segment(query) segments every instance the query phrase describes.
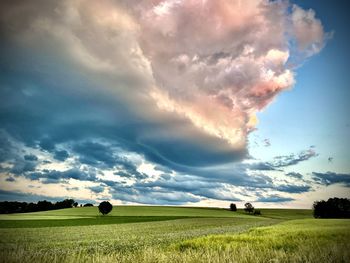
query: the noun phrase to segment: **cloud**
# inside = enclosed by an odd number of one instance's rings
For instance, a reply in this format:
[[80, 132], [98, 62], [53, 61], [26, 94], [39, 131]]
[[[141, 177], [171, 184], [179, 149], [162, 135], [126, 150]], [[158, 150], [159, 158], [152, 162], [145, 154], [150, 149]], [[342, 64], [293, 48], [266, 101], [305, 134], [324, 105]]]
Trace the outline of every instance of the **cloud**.
[[162, 175], [159, 179], [154, 181], [148, 182], [139, 182], [135, 184], [136, 187], [141, 188], [147, 188], [156, 191], [160, 189], [166, 192], [177, 192], [190, 193], [197, 197], [213, 199], [220, 200], [224, 200], [239, 201], [240, 199], [235, 196], [233, 192], [232, 194], [229, 189], [226, 189], [225, 184], [221, 183], [209, 181], [199, 177], [193, 176], [185, 176], [181, 175], [170, 177], [166, 175]]
[[297, 5], [293, 5], [291, 18], [292, 22], [292, 30], [299, 49], [300, 50], [307, 53], [308, 55], [312, 55], [319, 52], [324, 46], [326, 35], [323, 28], [322, 24], [320, 20], [315, 18], [315, 14], [314, 10], [310, 9], [308, 10], [304, 10]]
[[20, 159], [16, 159], [14, 163], [14, 164], [10, 170], [11, 173], [17, 175], [21, 175], [27, 172], [35, 171], [37, 164], [36, 162], [30, 161], [24, 161]]
[[[270, 177], [260, 173], [299, 163], [317, 155], [311, 149], [296, 156], [282, 156], [271, 162], [248, 164], [237, 163], [247, 157], [246, 137], [257, 125], [256, 113], [268, 106], [280, 92], [293, 87], [294, 73], [289, 61], [295, 57], [307, 57], [320, 51], [324, 44], [323, 27], [312, 11], [304, 11], [296, 6], [292, 8], [284, 1], [242, 1], [240, 5], [234, 1], [108, 1], [88, 2], [75, 0], [60, 2], [38, 1], [31, 2], [9, 1], [0, 3], [1, 66], [0, 91], [1, 102], [0, 107], [0, 160], [2, 169], [12, 174], [47, 183], [66, 182], [70, 179], [103, 183], [110, 187], [114, 198], [130, 202], [181, 204], [188, 202], [197, 202], [206, 198], [238, 200], [224, 185], [258, 189], [273, 189], [277, 186]], [[196, 177], [195, 188], [190, 188], [189, 182], [173, 181], [173, 186], [166, 183], [165, 177], [151, 184], [147, 174], [138, 169], [140, 164], [128, 155], [137, 154], [144, 163], [156, 165], [155, 170], [171, 175]], [[132, 186], [101, 179], [96, 174], [105, 170], [124, 180], [134, 182]], [[48, 159], [44, 168], [32, 156], [23, 161], [23, 154], [32, 151], [42, 159], [41, 153]], [[286, 186], [285, 191], [298, 191]]]
[[350, 174], [346, 174], [331, 172], [327, 171], [329, 172], [324, 173], [314, 172], [312, 173], [313, 177], [314, 180], [318, 183], [326, 185], [330, 185], [340, 183], [338, 184], [343, 184], [347, 187], [350, 187]]
[[15, 178], [11, 177], [9, 177], [7, 178], [6, 179], [7, 182], [12, 182], [16, 181]]
[[289, 202], [295, 200], [295, 199], [287, 197], [283, 197], [278, 195], [269, 195], [271, 196], [261, 197], [256, 200], [256, 202], [271, 202], [278, 203]]
[[271, 166], [277, 168], [278, 168], [295, 165], [301, 162], [309, 160], [310, 158], [317, 157], [318, 155], [311, 147], [310, 149], [302, 151], [299, 154], [295, 155], [293, 154], [280, 156], [274, 157], [273, 161], [271, 162], [270, 163]]
[[200, 201], [201, 199], [190, 194], [181, 192], [165, 192], [159, 191], [155, 192], [150, 189], [144, 188], [138, 189], [136, 188], [124, 187], [119, 189], [119, 191], [112, 191], [112, 197], [115, 199], [127, 202], [134, 202], [142, 204], [169, 205], [180, 205], [190, 203], [195, 203]]
[[68, 191], [78, 191], [79, 189], [79, 187], [66, 187], [65, 189]]
[[111, 147], [95, 142], [82, 142], [84, 143], [77, 144], [72, 147], [75, 152], [79, 156], [79, 161], [82, 163], [91, 165], [95, 166], [99, 166], [101, 164], [106, 166], [107, 167], [111, 168], [115, 165], [117, 164], [117, 160], [114, 156], [114, 153]]
[[24, 160], [29, 161], [37, 161], [38, 159], [38, 157], [32, 154], [28, 155], [26, 155], [24, 156]]
[[73, 179], [83, 181], [97, 181], [96, 173], [92, 171], [82, 171], [76, 168], [72, 168], [64, 171], [50, 170], [45, 169], [41, 171], [32, 172], [30, 173], [26, 173], [25, 176], [26, 177], [32, 180], [37, 180], [42, 179], [42, 183], [58, 183], [62, 181], [65, 181], [69, 179]]
[[266, 138], [266, 139], [263, 140], [264, 146], [267, 147], [271, 146], [271, 144], [270, 140]]
[[57, 160], [61, 161], [65, 161], [69, 156], [69, 153], [65, 150], [57, 150], [54, 152], [54, 156], [53, 157]]
[[[52, 202], [61, 201], [67, 198], [72, 198], [68, 196], [61, 197], [53, 196], [49, 196], [31, 193], [25, 192], [15, 191], [11, 191], [1, 190], [0, 188], [0, 200], [9, 201], [15, 201], [32, 202], [36, 202], [44, 200], [50, 201]], [[88, 203], [86, 202], [94, 203], [94, 201], [90, 199], [75, 199], [75, 201], [82, 203]]]
[[[11, 65], [8, 75], [15, 74], [18, 78], [19, 68], [35, 64], [40, 73], [40, 79], [31, 71], [25, 77], [35, 83], [23, 82], [15, 106], [29, 97], [31, 102], [40, 104], [30, 106], [36, 109], [34, 113], [20, 107], [21, 120], [33, 120], [33, 131], [24, 137], [36, 136], [39, 131], [42, 138], [29, 138], [38, 141], [41, 148], [48, 151], [53, 151], [58, 138], [40, 127], [43, 121], [47, 122], [49, 131], [65, 127], [73, 140], [75, 126], [87, 125], [87, 129], [81, 136], [105, 127], [88, 127], [90, 123], [106, 124], [117, 136], [127, 142], [137, 141], [142, 151], [152, 151], [151, 155], [161, 154], [155, 157], [185, 164], [187, 159], [166, 150], [170, 144], [178, 144], [188, 151], [192, 164], [201, 165], [209, 160], [225, 159], [238, 160], [245, 156], [246, 136], [256, 125], [256, 113], [267, 106], [280, 92], [291, 87], [294, 82], [293, 72], [287, 62], [293, 55], [293, 39], [300, 44], [300, 49], [307, 49], [311, 46], [319, 47], [313, 53], [320, 50], [324, 41], [322, 25], [312, 11], [304, 11], [295, 5], [291, 10], [286, 2], [254, 1], [247, 3], [220, 1], [153, 1], [142, 1], [132, 4], [127, 1], [110, 2], [106, 0], [95, 3], [76, 1], [61, 3], [8, 3], [2, 3], [1, 29], [6, 41], [2, 44], [5, 51], [2, 61]], [[92, 86], [121, 99], [113, 104], [125, 104], [111, 111], [102, 106], [87, 90]], [[68, 91], [73, 84], [75, 91], [85, 89], [80, 95], [88, 95], [81, 102], [92, 104], [91, 111], [79, 106], [72, 112], [73, 95], [78, 93]], [[54, 92], [44, 98], [56, 96], [56, 100], [38, 101], [38, 93], [44, 94], [43, 87], [53, 87]], [[60, 117], [61, 113], [77, 121], [76, 125]], [[110, 121], [100, 117], [99, 112], [104, 117], [111, 117], [119, 124], [110, 125]], [[37, 116], [42, 108], [49, 112], [48, 116]], [[132, 131], [128, 135], [119, 130], [131, 127]], [[19, 84], [12, 80], [5, 85], [10, 87]], [[4, 95], [11, 99], [14, 87]], [[88, 86], [83, 81], [77, 81], [78, 76], [84, 76]], [[28, 49], [23, 52], [15, 52], [16, 48]], [[63, 112], [51, 112], [57, 106]], [[196, 160], [194, 156], [200, 156], [203, 161]], [[178, 131], [167, 136], [167, 131]], [[207, 141], [208, 147], [203, 147], [203, 141]], [[126, 124], [125, 119], [135, 120]], [[63, 98], [68, 100], [60, 103]], [[16, 53], [16, 58], [10, 55]]]
[[152, 96], [156, 101], [159, 108], [186, 117], [195, 125], [209, 134], [223, 139], [238, 148], [244, 147], [247, 134], [255, 127], [256, 121], [255, 114], [269, 104], [282, 91], [290, 88], [294, 83], [294, 73], [287, 62], [293, 55], [293, 43], [297, 42], [300, 52], [306, 52], [310, 55], [318, 52], [324, 46], [323, 27], [312, 10], [306, 11], [295, 5], [290, 12], [287, 2], [276, 1], [257, 1], [241, 2], [220, 0], [216, 1], [176, 1], [168, 0], [155, 3], [146, 1], [141, 4], [140, 18], [141, 36], [140, 47], [150, 62], [156, 83]]
[[105, 188], [102, 186], [91, 186], [93, 187], [88, 187], [88, 190], [89, 188], [92, 192], [97, 193], [102, 193], [103, 192]]
[[290, 172], [285, 175], [290, 176], [295, 178], [298, 179], [303, 179], [303, 175], [299, 173], [295, 172]]
[[275, 189], [282, 192], [293, 193], [302, 193], [310, 191], [311, 187], [312, 186], [306, 185], [280, 185], [276, 187], [275, 188]]

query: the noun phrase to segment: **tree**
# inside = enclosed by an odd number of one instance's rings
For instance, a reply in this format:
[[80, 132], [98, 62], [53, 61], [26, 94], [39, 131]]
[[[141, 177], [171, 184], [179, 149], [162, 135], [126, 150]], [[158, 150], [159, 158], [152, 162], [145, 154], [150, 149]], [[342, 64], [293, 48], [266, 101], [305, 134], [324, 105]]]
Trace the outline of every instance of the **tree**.
[[58, 202], [56, 202], [54, 206], [55, 206], [55, 209], [71, 208], [72, 208], [75, 201], [72, 199], [65, 199], [65, 200]]
[[113, 207], [108, 201], [104, 201], [100, 203], [98, 207], [100, 213], [102, 213], [104, 215], [108, 214], [112, 209]]
[[84, 207], [93, 207], [93, 204], [89, 203], [85, 204], [84, 203]]
[[245, 206], [244, 210], [249, 213], [253, 213], [254, 212], [254, 208], [252, 204], [248, 202], [244, 204], [246, 205]]
[[78, 206], [78, 202], [74, 202], [73, 205], [75, 208]]
[[350, 199], [344, 198], [338, 198], [334, 197], [336, 198], [330, 198], [326, 201], [323, 200], [314, 202], [313, 207], [313, 213], [315, 218], [350, 218]]
[[237, 209], [236, 204], [232, 203], [230, 205], [230, 210], [233, 211], [237, 211]]

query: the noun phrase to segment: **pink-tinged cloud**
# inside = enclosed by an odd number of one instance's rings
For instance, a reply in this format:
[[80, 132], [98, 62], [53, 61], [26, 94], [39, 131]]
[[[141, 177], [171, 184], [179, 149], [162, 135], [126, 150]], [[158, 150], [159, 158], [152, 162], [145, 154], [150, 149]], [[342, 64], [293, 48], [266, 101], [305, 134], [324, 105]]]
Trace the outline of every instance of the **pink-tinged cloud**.
[[[244, 148], [246, 141], [246, 136], [255, 126], [257, 122], [255, 115], [273, 101], [280, 92], [293, 86], [295, 82], [293, 68], [289, 66], [288, 60], [301, 54], [306, 58], [320, 51], [324, 44], [325, 35], [320, 21], [315, 17], [315, 13], [311, 10], [306, 11], [295, 5], [290, 9], [288, 2], [263, 0], [239, 1], [167, 0], [165, 1], [143, 1], [138, 8], [138, 22], [140, 26], [140, 46], [144, 54], [150, 62], [155, 82], [152, 94], [159, 108], [181, 115], [191, 120], [193, 124], [211, 135], [224, 139], [237, 148]], [[297, 49], [291, 46], [296, 43]], [[294, 49], [299, 54], [294, 54]]]
[[[249, 0], [245, 1], [213, 0], [153, 0], [87, 1], [74, 0], [57, 2], [43, 1], [23, 2], [9, 5], [5, 4], [0, 14], [0, 21], [8, 35], [24, 46], [53, 51], [59, 57], [65, 57], [81, 70], [87, 70], [90, 77], [102, 87], [108, 86], [120, 98], [147, 121], [164, 122], [164, 126], [172, 126], [172, 121], [160, 116], [164, 113], [185, 119], [197, 130], [223, 142], [233, 150], [244, 151], [248, 133], [254, 129], [257, 123], [256, 113], [271, 103], [279, 93], [293, 86], [295, 79], [291, 61], [298, 61], [311, 56], [322, 49], [326, 38], [322, 25], [311, 9], [306, 11], [295, 5], [291, 7], [287, 1]], [[186, 136], [190, 133], [186, 131], [176, 131]]]

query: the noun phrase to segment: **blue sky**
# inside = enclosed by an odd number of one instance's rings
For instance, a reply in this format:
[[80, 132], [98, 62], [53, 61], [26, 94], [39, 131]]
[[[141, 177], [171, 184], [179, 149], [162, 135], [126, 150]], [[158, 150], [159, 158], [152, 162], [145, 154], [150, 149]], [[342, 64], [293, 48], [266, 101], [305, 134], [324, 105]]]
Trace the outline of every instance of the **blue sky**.
[[346, 4], [314, 1], [253, 1], [244, 3], [221, 1], [112, 1], [85, 1], [51, 2], [44, 1], [1, 3], [0, 33], [2, 38], [0, 60], [0, 200], [56, 200], [68, 197], [87, 202], [110, 200], [116, 204], [138, 204], [216, 206], [227, 207], [230, 201], [242, 206], [247, 200], [261, 207], [295, 207], [310, 208], [313, 201], [336, 196], [349, 197], [350, 176], [349, 141], [350, 122], [349, 117], [349, 61]]

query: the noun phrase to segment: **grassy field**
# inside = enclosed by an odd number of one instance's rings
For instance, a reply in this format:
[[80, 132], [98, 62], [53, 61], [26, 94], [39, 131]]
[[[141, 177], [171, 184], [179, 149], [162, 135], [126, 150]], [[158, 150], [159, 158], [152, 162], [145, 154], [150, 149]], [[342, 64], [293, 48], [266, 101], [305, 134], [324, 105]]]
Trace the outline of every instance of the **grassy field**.
[[308, 262], [349, 262], [349, 254], [350, 248], [347, 241], [350, 237], [350, 220], [328, 220], [312, 219], [311, 210], [262, 209], [262, 216], [246, 215], [243, 211], [233, 212], [221, 209], [169, 207], [125, 206], [114, 208], [110, 215], [103, 217], [98, 215], [96, 207], [67, 209], [34, 213], [7, 215], [0, 215], [0, 262]]

